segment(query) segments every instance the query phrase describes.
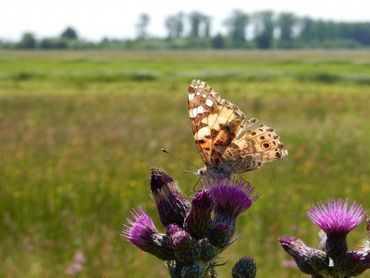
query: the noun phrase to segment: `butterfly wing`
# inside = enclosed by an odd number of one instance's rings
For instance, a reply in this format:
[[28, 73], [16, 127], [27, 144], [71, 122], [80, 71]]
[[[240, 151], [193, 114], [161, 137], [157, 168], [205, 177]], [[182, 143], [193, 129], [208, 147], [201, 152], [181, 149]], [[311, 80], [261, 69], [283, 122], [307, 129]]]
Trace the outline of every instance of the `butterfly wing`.
[[193, 80], [188, 89], [188, 100], [189, 114], [195, 142], [201, 157], [207, 167], [212, 168], [214, 175], [238, 173], [253, 170], [259, 168], [266, 162], [272, 161], [283, 157], [288, 154], [287, 150], [283, 149], [283, 145], [280, 140], [274, 129], [263, 125], [246, 132], [246, 129], [251, 127], [258, 121], [254, 118], [244, 122], [245, 117], [241, 110], [234, 104], [220, 97], [206, 82], [198, 80]]
[[216, 166], [224, 162], [223, 154], [238, 133], [244, 120], [244, 115], [237, 106], [228, 101], [221, 98], [206, 82], [198, 80], [193, 80], [188, 89], [188, 102], [189, 114], [195, 142], [201, 157], [206, 166]]
[[238, 173], [253, 170], [261, 167], [264, 163], [279, 159], [289, 154], [283, 147], [283, 145], [274, 129], [271, 128], [264, 125], [262, 125], [236, 137], [224, 152], [223, 159], [227, 161], [231, 172]]

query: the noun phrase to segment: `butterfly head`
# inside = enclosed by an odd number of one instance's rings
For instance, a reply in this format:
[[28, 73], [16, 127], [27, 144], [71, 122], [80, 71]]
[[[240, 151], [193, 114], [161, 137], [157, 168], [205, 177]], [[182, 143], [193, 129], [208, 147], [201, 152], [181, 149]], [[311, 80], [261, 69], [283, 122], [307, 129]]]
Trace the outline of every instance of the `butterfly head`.
[[209, 176], [207, 170], [207, 169], [208, 168], [205, 167], [201, 168], [194, 173], [201, 178], [205, 178]]

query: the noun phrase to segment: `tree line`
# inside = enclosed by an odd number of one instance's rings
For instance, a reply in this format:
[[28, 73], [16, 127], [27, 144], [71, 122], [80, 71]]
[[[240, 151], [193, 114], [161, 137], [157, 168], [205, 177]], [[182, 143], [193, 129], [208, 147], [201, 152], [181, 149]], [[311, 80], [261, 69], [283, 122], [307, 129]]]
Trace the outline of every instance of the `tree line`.
[[168, 16], [163, 23], [167, 31], [167, 36], [163, 38], [151, 36], [149, 31], [151, 17], [147, 14], [141, 14], [135, 25], [137, 33], [135, 39], [113, 39], [105, 38], [98, 42], [92, 42], [80, 38], [76, 30], [71, 27], [67, 28], [57, 37], [37, 39], [31, 32], [24, 33], [19, 42], [8, 42], [0, 41], [0, 47], [4, 48], [27, 49], [82, 49], [105, 48], [140, 49], [190, 49], [203, 48], [226, 49], [241, 48], [260, 49], [283, 48], [357, 48], [370, 46], [370, 22], [341, 22], [328, 20], [314, 19], [310, 17], [301, 17], [289, 12], [275, 13], [271, 11], [262, 11], [249, 14], [241, 10], [235, 10], [222, 22], [226, 32], [215, 32], [212, 36], [212, 17], [204, 13], [197, 11], [186, 13], [181, 12]]

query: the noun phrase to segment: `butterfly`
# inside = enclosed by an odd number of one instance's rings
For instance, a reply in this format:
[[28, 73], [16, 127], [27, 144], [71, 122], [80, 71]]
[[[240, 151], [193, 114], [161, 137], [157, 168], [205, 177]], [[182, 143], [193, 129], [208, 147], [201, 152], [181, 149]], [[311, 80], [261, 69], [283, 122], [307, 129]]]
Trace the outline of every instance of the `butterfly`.
[[250, 129], [256, 124], [258, 120], [254, 118], [246, 120], [242, 111], [234, 104], [220, 97], [206, 82], [199, 80], [193, 80], [188, 88], [188, 104], [190, 120], [196, 146], [205, 166], [196, 172], [200, 177], [229, 177], [233, 174], [257, 169], [267, 162], [282, 158], [288, 154], [280, 140], [274, 129], [263, 125]]

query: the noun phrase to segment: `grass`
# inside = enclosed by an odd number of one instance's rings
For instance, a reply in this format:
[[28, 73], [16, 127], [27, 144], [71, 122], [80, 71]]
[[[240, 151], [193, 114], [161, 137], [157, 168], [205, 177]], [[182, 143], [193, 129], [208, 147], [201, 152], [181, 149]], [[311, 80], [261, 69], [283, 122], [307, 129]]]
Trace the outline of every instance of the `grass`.
[[[370, 99], [370, 53], [362, 51], [210, 52], [0, 52], [0, 239], [0, 277], [55, 277], [66, 276], [65, 271], [79, 249], [85, 254], [86, 262], [80, 277], [167, 277], [166, 269], [160, 261], [138, 250], [120, 237], [122, 226], [132, 207], [144, 206], [160, 227], [153, 203], [149, 196], [149, 167], [154, 165], [164, 169], [178, 180], [186, 194], [190, 195], [197, 178], [182, 172], [191, 167], [164, 155], [159, 150], [163, 146], [195, 165], [202, 166], [192, 140], [186, 102], [186, 89], [191, 79], [197, 77], [205, 79], [224, 97], [236, 103], [248, 117], [255, 117], [277, 129], [289, 152], [289, 156], [253, 172], [243, 174], [263, 196], [239, 219], [237, 229], [239, 240], [224, 253], [223, 259], [229, 263], [219, 269], [221, 277], [228, 277], [233, 263], [242, 256], [251, 255], [257, 260], [259, 277], [298, 277], [298, 271], [283, 266], [288, 257], [276, 242], [280, 235], [295, 235], [315, 247], [319, 241], [316, 228], [304, 214], [312, 203], [332, 197], [350, 198], [369, 207], [370, 186], [369, 165], [370, 149], [366, 146], [370, 139], [369, 107]], [[356, 248], [364, 235], [364, 224], [349, 236], [350, 248]]]

